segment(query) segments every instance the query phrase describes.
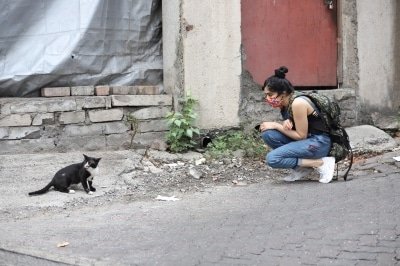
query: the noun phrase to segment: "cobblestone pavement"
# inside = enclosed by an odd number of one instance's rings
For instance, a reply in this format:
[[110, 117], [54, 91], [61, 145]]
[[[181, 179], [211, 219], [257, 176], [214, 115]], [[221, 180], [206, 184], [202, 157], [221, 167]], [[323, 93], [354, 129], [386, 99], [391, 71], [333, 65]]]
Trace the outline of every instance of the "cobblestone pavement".
[[[50, 260], [80, 265], [299, 265], [400, 265], [400, 198], [399, 194], [400, 180], [400, 164], [391, 157], [399, 155], [395, 152], [356, 162], [349, 181], [338, 180], [327, 185], [312, 181], [285, 183], [278, 181], [269, 181], [242, 187], [221, 186], [208, 189], [200, 193], [176, 195], [181, 200], [172, 202], [150, 201], [134, 202], [126, 204], [116, 203], [104, 206], [71, 210], [49, 216], [43, 215], [23, 220], [0, 222], [0, 245], [2, 253], [13, 251]], [[57, 248], [57, 243], [68, 241], [69, 246]], [[0, 265], [7, 264], [6, 260], [0, 259]]]

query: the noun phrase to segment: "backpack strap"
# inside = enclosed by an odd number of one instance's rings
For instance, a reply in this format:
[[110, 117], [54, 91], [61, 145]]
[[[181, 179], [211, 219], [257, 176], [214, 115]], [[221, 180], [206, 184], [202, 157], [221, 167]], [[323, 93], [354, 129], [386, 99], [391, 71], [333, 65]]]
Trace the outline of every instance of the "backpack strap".
[[352, 166], [353, 162], [353, 152], [351, 148], [350, 149], [350, 164], [345, 174], [344, 175], [344, 180], [347, 181], [347, 177], [350, 170]]

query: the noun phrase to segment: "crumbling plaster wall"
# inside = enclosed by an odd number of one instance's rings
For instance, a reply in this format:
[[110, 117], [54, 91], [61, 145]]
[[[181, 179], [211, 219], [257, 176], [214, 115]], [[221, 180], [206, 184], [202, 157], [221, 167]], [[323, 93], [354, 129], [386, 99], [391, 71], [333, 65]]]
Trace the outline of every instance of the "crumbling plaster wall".
[[175, 100], [174, 106], [178, 108], [177, 101], [186, 92], [190, 92], [199, 102], [197, 113], [199, 114], [197, 123], [200, 128], [207, 129], [234, 127], [239, 125], [240, 78], [241, 72], [241, 57], [240, 52], [241, 38], [240, 25], [241, 21], [240, 10], [240, 0], [225, 1], [221, 0], [207, 1], [185, 0], [163, 0], [163, 43], [164, 65], [164, 86], [167, 92], [171, 92]]
[[390, 129], [398, 129], [398, 120], [397, 115], [400, 103], [399, 94], [399, 57], [400, 53], [399, 48], [399, 11], [398, 13], [399, 5], [396, 0], [375, 1], [373, 0], [357, 1], [358, 36], [357, 37], [358, 55], [360, 63], [359, 70], [360, 81], [359, 82], [359, 90], [360, 102], [362, 109], [363, 119], [367, 120], [369, 117], [373, 124], [381, 128]]

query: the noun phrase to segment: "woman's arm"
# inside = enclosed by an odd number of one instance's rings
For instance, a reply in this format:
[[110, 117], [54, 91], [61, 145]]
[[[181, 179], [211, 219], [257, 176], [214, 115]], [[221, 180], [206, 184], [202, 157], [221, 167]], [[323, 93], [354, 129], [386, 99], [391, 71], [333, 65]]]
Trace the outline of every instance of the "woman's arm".
[[292, 105], [293, 117], [296, 128], [295, 130], [287, 128], [287, 122], [285, 126], [277, 122], [265, 122], [261, 123], [260, 128], [261, 131], [264, 131], [268, 129], [275, 129], [279, 131], [290, 138], [296, 140], [306, 139], [308, 134], [308, 121], [307, 116], [308, 102], [298, 98], [293, 101]]

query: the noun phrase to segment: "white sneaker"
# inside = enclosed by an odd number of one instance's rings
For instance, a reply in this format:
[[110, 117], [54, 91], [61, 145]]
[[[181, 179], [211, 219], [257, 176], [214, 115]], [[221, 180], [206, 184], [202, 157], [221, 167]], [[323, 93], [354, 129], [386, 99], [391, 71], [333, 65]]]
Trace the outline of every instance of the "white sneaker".
[[320, 177], [319, 182], [324, 183], [329, 183], [332, 179], [334, 174], [335, 162], [335, 158], [333, 157], [322, 157], [323, 165], [317, 168], [320, 174]]
[[304, 177], [310, 174], [313, 170], [312, 168], [302, 167], [296, 167], [296, 169], [290, 169], [291, 173], [287, 176], [283, 178], [284, 181], [291, 182], [299, 180]]

